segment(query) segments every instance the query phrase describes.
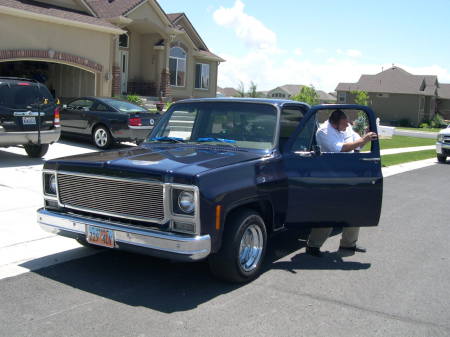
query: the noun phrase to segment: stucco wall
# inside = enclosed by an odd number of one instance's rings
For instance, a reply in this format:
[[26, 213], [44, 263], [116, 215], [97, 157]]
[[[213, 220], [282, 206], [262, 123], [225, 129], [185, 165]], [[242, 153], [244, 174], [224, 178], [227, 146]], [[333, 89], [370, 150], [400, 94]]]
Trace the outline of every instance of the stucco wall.
[[[107, 33], [98, 32], [90, 30], [57, 24], [53, 24], [30, 19], [21, 18], [0, 14], [0, 50], [38, 49], [45, 50], [51, 49], [56, 51], [68, 53], [86, 58], [102, 65], [103, 69], [103, 73], [110, 72], [112, 66], [110, 61], [111, 45], [111, 35]], [[109, 96], [111, 93], [111, 80], [106, 80], [102, 73], [97, 86], [97, 94], [103, 96]]]

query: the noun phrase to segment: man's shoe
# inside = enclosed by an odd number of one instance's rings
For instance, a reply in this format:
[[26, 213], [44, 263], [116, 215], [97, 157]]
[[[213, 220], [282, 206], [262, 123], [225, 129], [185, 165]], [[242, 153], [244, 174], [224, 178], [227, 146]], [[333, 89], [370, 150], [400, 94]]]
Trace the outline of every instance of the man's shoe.
[[313, 256], [318, 257], [323, 257], [323, 252], [320, 251], [320, 248], [315, 247], [311, 247], [307, 246], [306, 249], [306, 253]]
[[352, 247], [344, 247], [340, 246], [339, 249], [342, 250], [349, 250], [349, 251], [365, 253], [367, 251], [366, 248], [363, 247], [358, 245], [356, 245]]

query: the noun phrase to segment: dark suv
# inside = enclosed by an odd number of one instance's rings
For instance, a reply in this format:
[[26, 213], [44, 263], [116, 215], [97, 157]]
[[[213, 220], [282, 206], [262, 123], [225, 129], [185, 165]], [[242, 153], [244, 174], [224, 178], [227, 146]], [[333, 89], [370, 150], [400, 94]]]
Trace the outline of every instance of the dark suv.
[[310, 108], [307, 104], [292, 101], [259, 99], [194, 99], [174, 103], [164, 115], [145, 142], [139, 147], [74, 156], [47, 161], [44, 166], [43, 179], [45, 207], [38, 211], [38, 222], [48, 231], [77, 239], [81, 243], [136, 251], [171, 259], [190, 261], [208, 258], [212, 272], [218, 277], [236, 282], [244, 282], [255, 278], [260, 271], [270, 235], [289, 227], [376, 226], [380, 218], [383, 182], [378, 139], [358, 152], [344, 153], [324, 152], [316, 138], [316, 129], [337, 109], [345, 110], [351, 119], [365, 120], [363, 129], [376, 130], [375, 115], [369, 107], [356, 105], [321, 105]]
[[22, 145], [29, 156], [36, 158], [44, 156], [48, 150], [49, 145], [57, 141], [60, 136], [60, 129], [59, 110], [55, 100], [45, 85], [33, 80], [20, 78], [8, 77], [0, 77], [0, 147], [5, 147]]

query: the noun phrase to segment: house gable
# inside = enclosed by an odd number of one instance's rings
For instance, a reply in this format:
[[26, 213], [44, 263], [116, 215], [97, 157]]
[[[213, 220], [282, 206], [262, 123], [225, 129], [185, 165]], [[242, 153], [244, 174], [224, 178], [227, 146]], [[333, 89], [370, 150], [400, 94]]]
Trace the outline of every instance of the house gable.
[[82, 12], [82, 13], [92, 15], [92, 13], [87, 6], [84, 5], [81, 1], [73, 0], [39, 0], [40, 3], [44, 3], [50, 5], [77, 11]]
[[184, 13], [176, 13], [172, 14], [168, 14], [168, 17], [171, 22], [176, 28], [185, 32], [189, 37], [197, 49], [201, 50], [208, 51], [208, 49], [206, 45], [188, 18]]

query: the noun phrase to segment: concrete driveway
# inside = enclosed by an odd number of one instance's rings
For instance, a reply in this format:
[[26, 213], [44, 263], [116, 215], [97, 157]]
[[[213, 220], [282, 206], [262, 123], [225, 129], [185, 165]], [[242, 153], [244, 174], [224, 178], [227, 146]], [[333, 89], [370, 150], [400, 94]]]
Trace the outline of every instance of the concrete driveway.
[[[432, 166], [386, 178], [380, 227], [362, 229], [360, 243], [368, 248], [368, 253], [345, 256], [336, 252], [339, 236], [332, 236], [323, 248], [330, 250], [322, 260], [308, 256], [304, 251], [306, 232], [298, 230], [281, 233], [270, 244], [264, 273], [252, 283], [240, 286], [221, 283], [211, 277], [205, 262], [189, 264], [176, 263], [115, 251], [85, 249], [64, 238], [41, 238], [48, 246], [58, 240], [67, 248], [58, 252], [41, 254], [18, 265], [25, 270], [44, 263], [47, 267], [0, 280], [0, 336], [266, 336], [450, 336], [450, 330], [450, 246], [449, 242], [450, 232], [448, 206], [450, 191], [447, 187], [450, 164]], [[19, 207], [26, 205], [31, 210], [39, 207], [32, 193], [40, 193], [39, 183], [33, 183], [25, 176], [40, 176], [33, 168], [6, 166], [2, 170], [0, 191], [3, 199], [6, 188], [24, 193], [12, 192], [7, 209], [1, 208], [1, 246], [8, 242], [9, 231], [31, 237], [31, 231], [37, 231], [36, 219], [26, 216], [27, 209]], [[0, 158], [13, 158], [0, 152]]]

